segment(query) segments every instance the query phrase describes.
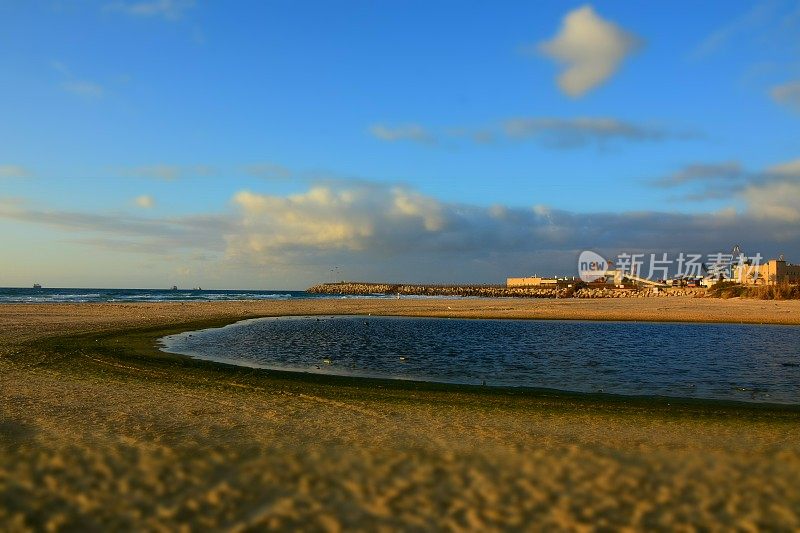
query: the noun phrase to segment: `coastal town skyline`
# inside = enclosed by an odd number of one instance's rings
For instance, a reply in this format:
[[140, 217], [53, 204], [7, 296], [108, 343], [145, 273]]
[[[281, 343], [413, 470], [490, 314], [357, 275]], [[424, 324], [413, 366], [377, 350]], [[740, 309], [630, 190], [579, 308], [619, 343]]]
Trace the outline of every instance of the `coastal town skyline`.
[[309, 2], [307, 11], [261, 2], [228, 7], [186, 0], [0, 3], [5, 29], [0, 39], [0, 80], [5, 96], [0, 104], [0, 286], [169, 287], [299, 289], [330, 280], [498, 283], [513, 275], [574, 273], [579, 252], [588, 248], [602, 254], [727, 251], [737, 243], [768, 258], [800, 259], [800, 5], [790, 1], [629, 6], [623, 2], [485, 6], [409, 3], [391, 8]]

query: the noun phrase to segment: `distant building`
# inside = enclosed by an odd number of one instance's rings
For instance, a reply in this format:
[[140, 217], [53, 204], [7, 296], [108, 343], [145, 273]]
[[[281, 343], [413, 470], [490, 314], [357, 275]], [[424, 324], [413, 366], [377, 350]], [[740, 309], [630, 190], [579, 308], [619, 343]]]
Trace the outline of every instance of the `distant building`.
[[521, 277], [517, 278], [507, 278], [507, 287], [522, 287], [543, 286], [554, 287], [560, 284], [560, 280], [557, 278], [529, 277]]
[[772, 259], [758, 265], [734, 265], [732, 272], [732, 280], [745, 284], [756, 285], [773, 285], [783, 283], [800, 283], [800, 265], [789, 264], [784, 259]]

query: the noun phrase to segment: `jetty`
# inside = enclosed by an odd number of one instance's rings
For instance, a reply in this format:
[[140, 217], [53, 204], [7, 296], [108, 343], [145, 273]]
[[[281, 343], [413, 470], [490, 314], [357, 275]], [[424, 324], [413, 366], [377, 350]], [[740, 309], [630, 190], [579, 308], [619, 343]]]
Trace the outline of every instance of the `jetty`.
[[612, 298], [682, 296], [692, 296], [705, 293], [705, 289], [680, 288], [659, 289], [650, 287], [638, 289], [621, 289], [605, 286], [595, 286], [577, 283], [570, 286], [539, 286], [511, 287], [504, 285], [490, 285], [470, 284], [466, 285], [450, 284], [400, 284], [365, 282], [342, 282], [316, 284], [305, 291], [314, 294], [341, 295], [358, 295], [362, 296], [375, 295], [435, 296], [482, 297], [494, 298], [501, 297], [524, 298]]

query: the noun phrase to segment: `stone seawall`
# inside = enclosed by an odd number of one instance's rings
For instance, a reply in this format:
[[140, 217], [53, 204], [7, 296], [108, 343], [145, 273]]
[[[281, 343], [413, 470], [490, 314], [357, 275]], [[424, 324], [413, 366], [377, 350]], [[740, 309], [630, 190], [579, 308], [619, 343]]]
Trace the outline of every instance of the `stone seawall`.
[[353, 282], [351, 283], [328, 283], [317, 285], [306, 290], [310, 293], [324, 294], [359, 295], [384, 294], [391, 294], [429, 296], [518, 297], [531, 297], [550, 298], [565, 295], [568, 289], [542, 288], [508, 288], [501, 286], [473, 285], [430, 285], [365, 283]]
[[482, 285], [433, 285], [411, 284], [390, 284], [358, 282], [321, 283], [309, 288], [307, 292], [317, 294], [344, 295], [372, 295], [377, 294], [400, 295], [435, 296], [493, 297], [546, 298], [620, 298], [641, 297], [702, 296], [706, 289], [673, 288], [656, 291], [650, 288], [638, 290], [622, 290], [607, 288], [597, 288], [585, 287], [576, 291], [572, 288], [538, 287], [513, 287]]

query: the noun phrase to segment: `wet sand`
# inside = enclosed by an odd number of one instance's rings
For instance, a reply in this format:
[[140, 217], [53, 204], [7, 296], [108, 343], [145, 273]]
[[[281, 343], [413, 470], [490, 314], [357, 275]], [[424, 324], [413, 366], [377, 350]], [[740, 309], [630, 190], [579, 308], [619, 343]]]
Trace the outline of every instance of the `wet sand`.
[[632, 528], [637, 529], [798, 529], [800, 522], [800, 410], [706, 402], [682, 402], [512, 391], [298, 375], [245, 369], [176, 357], [154, 350], [154, 339], [164, 334], [258, 316], [296, 314], [396, 314], [425, 316], [800, 323], [800, 303], [679, 298], [628, 300], [330, 300], [281, 302], [1, 305], [0, 314], [0, 530], [145, 529], [149, 530], [302, 528], [308, 530], [467, 530]]

